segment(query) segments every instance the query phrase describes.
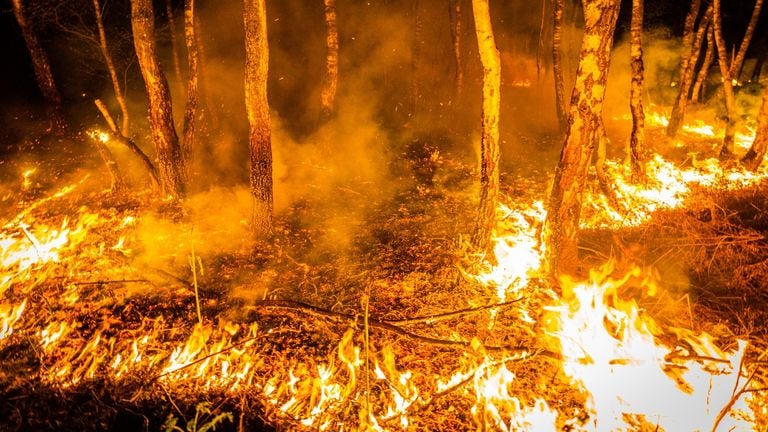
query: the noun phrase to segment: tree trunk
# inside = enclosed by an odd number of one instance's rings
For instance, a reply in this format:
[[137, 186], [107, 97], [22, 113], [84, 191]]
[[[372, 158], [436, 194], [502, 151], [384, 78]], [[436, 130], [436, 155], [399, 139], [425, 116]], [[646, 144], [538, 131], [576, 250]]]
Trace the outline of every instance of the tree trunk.
[[208, 62], [202, 36], [200, 20], [196, 16], [195, 23], [195, 34], [198, 52], [199, 82], [199, 93], [203, 96], [206, 125], [206, 128], [210, 130], [218, 130], [220, 126], [220, 114], [210, 90], [209, 76], [207, 72], [207, 66]]
[[171, 99], [168, 84], [157, 57], [154, 35], [154, 15], [152, 5], [152, 0], [131, 0], [131, 18], [134, 44], [149, 100], [149, 120], [154, 145], [158, 162], [157, 164], [161, 189], [164, 194], [176, 197], [184, 197], [186, 186], [186, 172], [184, 158], [175, 128], [173, 123]]
[[732, 79], [739, 81], [744, 60], [748, 48], [755, 30], [759, 18], [763, 0], [756, 0], [755, 6], [743, 39], [738, 51], [729, 69], [729, 73]]
[[[696, 21], [700, 11], [701, 4], [701, 0], [692, 0], [689, 10], [684, 23], [682, 39], [682, 46], [680, 66], [678, 77], [678, 84], [682, 81], [682, 77], [684, 76], [689, 64], [690, 58], [693, 52], [692, 47], [693, 38]], [[706, 11], [702, 20], [706, 17]], [[700, 28], [704, 24], [700, 22]]]
[[480, 200], [471, 241], [473, 249], [478, 252], [485, 252], [489, 250], [491, 245], [491, 234], [494, 226], [499, 187], [499, 128], [501, 69], [500, 56], [496, 45], [491, 22], [488, 0], [472, 0], [477, 42], [483, 69], [483, 92], [482, 115]]
[[267, 96], [269, 53], [268, 47], [266, 7], [265, 0], [244, 0], [245, 48], [245, 101], [249, 127], [250, 167], [250, 185], [254, 200], [253, 228], [257, 235], [270, 235], [273, 227], [273, 189], [270, 115]]
[[541, 16], [540, 23], [537, 47], [536, 50], [536, 69], [537, 73], [536, 80], [537, 86], [539, 86], [541, 82], [542, 62], [542, 52], [544, 51], [545, 41], [545, 27], [547, 19], [547, 5], [550, 0], [542, 0]]
[[339, 43], [337, 23], [336, 0], [324, 0], [324, 7], [326, 30], [326, 67], [321, 96], [321, 101], [322, 117], [327, 118], [335, 112], [336, 106], [336, 97], [338, 81], [339, 57]]
[[178, 38], [173, 7], [172, 0], [166, 0], [165, 5], [171, 39], [172, 60], [173, 60], [176, 83], [181, 87], [182, 79], [181, 65], [178, 47]]
[[633, 120], [630, 141], [630, 164], [633, 180], [640, 183], [645, 177], [644, 123], [645, 119], [643, 104], [644, 82], [643, 41], [643, 28], [644, 0], [632, 0], [632, 6], [630, 53], [630, 57], [632, 74], [630, 92], [630, 108]]
[[554, 0], [553, 23], [553, 66], [556, 100], [557, 116], [561, 132], [566, 131], [568, 118], [568, 108], [565, 95], [565, 89], [564, 76], [562, 62], [562, 31], [564, 7], [564, 0]]
[[758, 124], [754, 141], [752, 145], [741, 161], [749, 170], [757, 170], [762, 163], [768, 148], [768, 86], [764, 86], [762, 101], [761, 107], [757, 116]]
[[116, 100], [120, 109], [122, 115], [121, 130], [122, 134], [128, 136], [129, 132], [129, 114], [123, 93], [111, 55], [108, 48], [103, 20], [102, 16], [101, 7], [98, 0], [93, 0], [94, 12], [98, 30], [100, 49], [111, 80]]
[[454, 77], [455, 91], [455, 95], [457, 99], [461, 97], [463, 86], [464, 75], [463, 66], [461, 44], [462, 17], [461, 0], [451, 0], [449, 7], [449, 12], [451, 28], [452, 47], [453, 47], [455, 73]]
[[691, 101], [696, 102], [701, 102], [701, 94], [714, 58], [715, 44], [712, 26], [710, 26], [707, 35], [707, 41], [705, 57], [701, 68], [699, 71], [697, 79], [694, 85], [691, 97]]
[[185, 158], [189, 159], [196, 147], [197, 129], [198, 100], [199, 94], [199, 56], [196, 31], [197, 31], [195, 9], [195, 0], [185, 0], [184, 9], [184, 23], [185, 43], [187, 51], [188, 70], [187, 89], [187, 96], [183, 127], [183, 143], [182, 147]]
[[419, 94], [420, 90], [418, 71], [421, 59], [422, 41], [423, 34], [422, 23], [422, 18], [420, 13], [419, 0], [413, 0], [412, 10], [414, 18], [414, 27], [411, 44], [411, 66], [410, 101], [410, 108], [411, 120], [415, 125], [417, 115]]
[[27, 48], [31, 58], [34, 73], [38, 87], [41, 92], [46, 104], [46, 109], [48, 117], [51, 122], [51, 128], [55, 134], [62, 135], [66, 129], [66, 123], [63, 116], [61, 96], [56, 86], [52, 73], [48, 57], [40, 43], [33, 27], [27, 20], [23, 3], [23, 0], [12, 0], [12, 6], [15, 18], [21, 30]]
[[676, 136], [684, 120], [685, 112], [690, 91], [692, 78], [695, 66], [697, 64], [701, 49], [702, 44], [713, 13], [713, 6], [710, 4], [703, 16], [696, 34], [689, 56], [683, 62], [686, 66], [680, 77], [678, 95], [672, 110], [666, 132], [667, 136], [671, 138]]
[[713, 17], [714, 35], [715, 43], [718, 54], [718, 60], [723, 82], [723, 88], [726, 111], [724, 119], [726, 123], [723, 145], [719, 157], [722, 161], [734, 158], [734, 141], [736, 114], [735, 99], [733, 91], [733, 83], [729, 72], [725, 42], [723, 38], [722, 31], [721, 0], [713, 0], [714, 13]]
[[556, 170], [543, 229], [543, 237], [550, 273], [556, 275], [572, 271], [578, 262], [577, 238], [584, 187], [595, 143], [599, 137], [603, 102], [605, 94], [614, 32], [620, 4], [618, 0], [585, 0], [583, 4], [585, 25], [575, 85], [572, 93], [565, 141]]

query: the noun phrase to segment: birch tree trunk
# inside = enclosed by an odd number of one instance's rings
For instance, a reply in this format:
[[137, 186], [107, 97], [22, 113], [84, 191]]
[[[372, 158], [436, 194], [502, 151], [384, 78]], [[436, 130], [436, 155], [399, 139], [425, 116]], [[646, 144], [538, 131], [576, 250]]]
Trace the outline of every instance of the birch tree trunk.
[[173, 7], [172, 0], [166, 0], [165, 5], [171, 39], [172, 60], [173, 60], [176, 83], [182, 86], [182, 78], [181, 65], [178, 47], [178, 38]]
[[326, 29], [326, 67], [321, 94], [321, 101], [322, 117], [326, 118], [330, 116], [335, 112], [336, 106], [336, 97], [338, 81], [339, 49], [339, 44], [336, 7], [336, 0], [324, 0], [324, 9]]
[[644, 130], [645, 117], [643, 105], [644, 81], [643, 42], [643, 30], [644, 0], [632, 0], [632, 12], [630, 34], [630, 58], [632, 74], [630, 92], [630, 108], [633, 120], [630, 141], [630, 164], [633, 180], [640, 183], [645, 177], [645, 163]]
[[763, 161], [768, 147], [768, 86], [764, 86], [762, 102], [757, 118], [758, 122], [755, 138], [750, 148], [741, 161], [749, 170], [757, 170]]
[[464, 76], [462, 54], [461, 45], [462, 17], [461, 0], [451, 0], [449, 6], [449, 14], [451, 29], [451, 33], [454, 61], [455, 74], [454, 75], [455, 95], [457, 99], [461, 97], [463, 86]]
[[499, 128], [501, 69], [500, 55], [496, 45], [492, 27], [488, 0], [472, 0], [477, 42], [483, 69], [482, 129], [481, 142], [481, 160], [480, 197], [478, 210], [471, 239], [471, 245], [476, 252], [485, 252], [490, 249], [492, 230], [495, 224], [495, 215], [498, 197], [499, 185]]
[[690, 53], [687, 59], [684, 59], [685, 69], [682, 73], [678, 84], [679, 88], [678, 95], [672, 110], [666, 132], [667, 136], [671, 138], [676, 136], [684, 120], [685, 112], [690, 91], [692, 78], [695, 66], [697, 64], [704, 38], [713, 15], [713, 5], [710, 4], [703, 16], [696, 33]]
[[734, 141], [736, 114], [735, 99], [733, 91], [733, 85], [728, 66], [726, 47], [722, 32], [721, 0], [713, 0], [714, 13], [713, 18], [713, 26], [715, 43], [718, 54], [718, 60], [723, 82], [723, 88], [726, 111], [724, 119], [726, 123], [723, 144], [719, 157], [722, 160], [728, 160], [734, 158]]
[[270, 115], [267, 96], [269, 54], [267, 34], [266, 0], [244, 0], [245, 50], [245, 101], [249, 127], [250, 167], [250, 181], [251, 191], [254, 198], [253, 226], [256, 235], [270, 235], [273, 229], [273, 189]]
[[98, 0], [93, 0], [94, 12], [98, 30], [100, 49], [111, 80], [116, 100], [120, 109], [122, 117], [121, 126], [121, 131], [125, 136], [129, 136], [129, 114], [124, 96], [111, 55], [108, 48], [102, 14], [101, 7]]
[[599, 139], [603, 101], [605, 96], [614, 32], [620, 4], [618, 0], [583, 0], [585, 24], [575, 85], [572, 93], [565, 141], [555, 175], [542, 234], [547, 256], [546, 264], [551, 274], [556, 275], [572, 271], [578, 263], [577, 237], [584, 187], [595, 143]]
[[763, 0], [756, 0], [753, 12], [738, 51], [729, 69], [729, 74], [733, 80], [739, 81], [743, 64], [746, 54], [748, 48], [755, 30], [760, 14], [763, 2]]
[[193, 151], [196, 147], [197, 131], [197, 122], [199, 91], [199, 54], [197, 40], [197, 32], [195, 8], [195, 0], [185, 0], [184, 7], [184, 23], [185, 43], [187, 51], [187, 61], [188, 75], [186, 92], [187, 96], [183, 126], [183, 143], [182, 147], [185, 158], [190, 159]]
[[51, 129], [58, 135], [62, 135], [66, 129], [66, 124], [63, 114], [61, 97], [54, 80], [47, 54], [40, 43], [32, 24], [28, 22], [23, 2], [23, 0], [11, 0], [12, 7], [15, 18], [19, 26], [32, 62], [33, 69], [37, 85], [44, 99], [46, 106], [47, 115], [51, 124]]
[[[692, 49], [692, 45], [696, 21], [700, 11], [701, 4], [701, 0], [691, 0], [691, 4], [687, 15], [684, 24], [682, 39], [682, 46], [680, 66], [678, 77], [678, 84], [680, 83], [688, 67], [688, 64], [693, 51]], [[706, 18], [706, 12], [704, 16]]]
[[183, 197], [186, 190], [186, 169], [183, 154], [173, 122], [171, 98], [167, 80], [158, 60], [154, 37], [154, 16], [152, 0], [131, 0], [131, 20], [134, 44], [149, 100], [149, 121], [154, 145], [158, 162], [157, 165], [161, 189], [164, 194], [176, 197]]
[[712, 25], [710, 26], [707, 34], [706, 47], [706, 51], [703, 63], [698, 75], [692, 91], [691, 98], [692, 102], [701, 102], [701, 93], [705, 83], [714, 58], [715, 44]]
[[553, 68], [555, 89], [557, 116], [561, 132], [567, 131], [568, 110], [565, 93], [565, 89], [564, 76], [562, 62], [562, 31], [564, 8], [564, 0], [554, 0], [553, 23]]

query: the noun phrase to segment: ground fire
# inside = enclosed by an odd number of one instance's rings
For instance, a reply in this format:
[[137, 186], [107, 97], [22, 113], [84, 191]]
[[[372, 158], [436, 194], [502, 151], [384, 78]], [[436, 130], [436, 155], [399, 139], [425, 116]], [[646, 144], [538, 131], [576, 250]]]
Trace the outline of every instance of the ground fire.
[[545, 0], [538, 2], [478, 0], [274, 1], [116, 0], [11, 0], [0, 17], [8, 50], [2, 75], [0, 194], [0, 431], [52, 430], [159, 431], [263, 430], [412, 431], [768, 431], [768, 163], [768, 82], [762, 67], [768, 55], [768, 18], [761, 1]]

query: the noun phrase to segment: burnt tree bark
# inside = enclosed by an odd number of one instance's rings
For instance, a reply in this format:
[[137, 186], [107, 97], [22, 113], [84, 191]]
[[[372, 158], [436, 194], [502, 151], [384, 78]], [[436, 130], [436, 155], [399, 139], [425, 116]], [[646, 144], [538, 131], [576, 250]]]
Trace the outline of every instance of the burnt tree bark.
[[733, 91], [733, 85], [728, 66], [726, 47], [722, 32], [721, 0], [713, 0], [713, 6], [714, 10], [713, 19], [713, 27], [715, 43], [718, 55], [718, 62], [722, 76], [724, 99], [726, 110], [724, 121], [726, 122], [723, 144], [719, 157], [722, 160], [728, 160], [734, 158], [734, 141], [736, 114], [735, 97]]
[[564, 76], [562, 62], [562, 31], [564, 8], [564, 0], [554, 0], [553, 21], [553, 69], [556, 101], [557, 117], [561, 132], [566, 131], [568, 118], [568, 108], [565, 95], [565, 89]]
[[492, 27], [488, 0], [472, 0], [477, 41], [483, 70], [482, 128], [481, 141], [481, 160], [480, 197], [478, 210], [471, 239], [471, 247], [478, 252], [485, 252], [490, 249], [492, 231], [495, 224], [495, 218], [499, 189], [499, 128], [501, 69], [500, 55], [496, 45]]
[[763, 0], [756, 0], [750, 20], [739, 48], [729, 68], [729, 73], [732, 79], [739, 81], [745, 56], [755, 30], [760, 14], [763, 2]]
[[324, 10], [326, 29], [326, 55], [325, 74], [321, 94], [321, 113], [322, 117], [326, 118], [330, 116], [335, 112], [336, 106], [336, 97], [338, 82], [339, 60], [339, 42], [337, 22], [336, 4], [336, 0], [324, 0]]
[[183, 197], [186, 190], [186, 170], [184, 157], [173, 122], [171, 98], [167, 81], [159, 62], [157, 55], [154, 37], [154, 14], [151, 0], [131, 0], [131, 20], [134, 44], [149, 100], [149, 121], [157, 159], [158, 175], [162, 192], [173, 197]]
[[629, 152], [632, 177], [634, 182], [641, 182], [645, 177], [645, 163], [644, 130], [645, 117], [643, 105], [644, 80], [643, 43], [643, 28], [644, 0], [632, 0], [632, 13], [630, 31], [630, 59], [632, 75], [630, 90], [630, 107], [632, 118], [632, 127]]
[[189, 159], [196, 147], [197, 131], [197, 123], [199, 92], [199, 55], [197, 39], [197, 30], [195, 8], [195, 0], [185, 0], [184, 7], [184, 26], [185, 42], [187, 53], [187, 65], [188, 73], [186, 90], [187, 96], [183, 126], [183, 142], [182, 147], [185, 158]]
[[101, 53], [108, 71], [113, 88], [116, 100], [120, 109], [122, 117], [121, 126], [121, 132], [127, 136], [129, 133], [129, 114], [124, 96], [111, 55], [108, 48], [100, 3], [99, 0], [92, 0], [99, 37], [99, 42]]
[[272, 233], [273, 225], [273, 187], [270, 115], [267, 94], [269, 52], [268, 48], [266, 7], [265, 0], [244, 0], [245, 50], [245, 101], [249, 127], [250, 169], [250, 184], [254, 202], [253, 218], [252, 223], [256, 235], [268, 235]]
[[715, 46], [713, 31], [713, 29], [711, 25], [707, 34], [706, 45], [706, 50], [703, 62], [699, 72], [691, 94], [691, 102], [697, 102], [701, 101], [701, 94], [714, 58]]
[[762, 102], [757, 118], [758, 122], [755, 138], [750, 148], [740, 161], [749, 169], [754, 171], [762, 164], [768, 147], [768, 86], [764, 86]]
[[452, 45], [454, 58], [454, 66], [455, 70], [454, 79], [454, 92], [457, 99], [461, 97], [463, 87], [464, 75], [461, 44], [462, 18], [461, 0], [451, 0], [449, 6], [449, 15], [451, 30]]
[[697, 64], [704, 38], [713, 15], [713, 6], [711, 3], [706, 10], [701, 20], [688, 56], [684, 58], [682, 63], [685, 67], [681, 74], [679, 81], [679, 91], [672, 110], [666, 130], [666, 135], [671, 138], [676, 136], [683, 122], [690, 91], [692, 78], [695, 66]]
[[556, 275], [572, 271], [578, 262], [577, 238], [584, 187], [595, 143], [599, 139], [603, 101], [605, 96], [614, 32], [620, 4], [618, 0], [585, 0], [583, 4], [585, 24], [575, 85], [572, 94], [566, 136], [549, 199], [547, 214], [542, 233], [546, 252], [546, 261], [550, 274]]
[[23, 0], [11, 0], [12, 7], [15, 18], [19, 26], [32, 62], [33, 69], [37, 85], [44, 99], [46, 106], [47, 115], [51, 124], [51, 129], [58, 135], [63, 134], [66, 129], [66, 123], [63, 116], [61, 96], [55, 83], [47, 54], [40, 43], [34, 28], [27, 18], [23, 2]]

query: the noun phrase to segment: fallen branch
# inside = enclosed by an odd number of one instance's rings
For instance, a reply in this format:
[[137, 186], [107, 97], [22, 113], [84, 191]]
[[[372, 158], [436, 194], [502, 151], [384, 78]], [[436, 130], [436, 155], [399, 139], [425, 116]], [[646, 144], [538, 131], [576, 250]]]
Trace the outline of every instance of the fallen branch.
[[460, 310], [431, 315], [421, 316], [397, 320], [383, 320], [390, 324], [398, 324], [427, 323], [431, 323], [436, 321], [445, 320], [477, 312], [508, 306], [523, 300], [523, 297], [501, 303], [492, 304], [473, 308], [468, 308]]

